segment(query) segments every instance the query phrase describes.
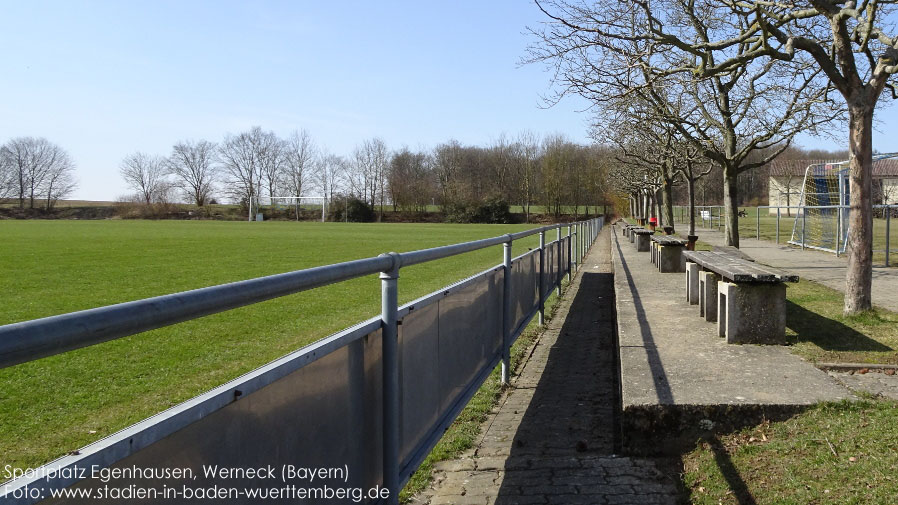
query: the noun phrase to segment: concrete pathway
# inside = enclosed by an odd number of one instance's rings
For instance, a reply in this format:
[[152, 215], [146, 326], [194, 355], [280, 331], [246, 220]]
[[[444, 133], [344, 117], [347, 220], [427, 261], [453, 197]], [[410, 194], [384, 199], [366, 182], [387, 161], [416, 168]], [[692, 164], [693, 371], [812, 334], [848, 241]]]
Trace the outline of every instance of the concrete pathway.
[[613, 283], [610, 263], [609, 230], [606, 226], [565, 295], [558, 311], [494, 413], [484, 425], [481, 437], [473, 450], [459, 459], [436, 464], [434, 485], [415, 500], [416, 504], [576, 504], [585, 503], [606, 504], [627, 503], [631, 504], [676, 503], [676, 475], [668, 479], [653, 460], [614, 456], [617, 435], [618, 375], [615, 356]]
[[[847, 261], [846, 257], [811, 249], [802, 250], [796, 247], [748, 237], [740, 237], [740, 250], [758, 262], [797, 273], [800, 277], [815, 281], [844, 293]], [[872, 298], [875, 305], [898, 312], [898, 268], [874, 267], [873, 272]], [[715, 229], [696, 228], [699, 240], [715, 246], [725, 245], [725, 234]], [[686, 225], [681, 225], [680, 235], [685, 235]]]

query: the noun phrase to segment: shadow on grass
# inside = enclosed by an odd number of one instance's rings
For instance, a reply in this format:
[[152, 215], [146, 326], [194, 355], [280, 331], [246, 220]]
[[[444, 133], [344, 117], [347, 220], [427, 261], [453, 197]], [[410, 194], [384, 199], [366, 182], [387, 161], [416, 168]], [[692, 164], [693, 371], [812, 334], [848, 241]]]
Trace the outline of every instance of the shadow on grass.
[[869, 337], [842, 323], [806, 309], [797, 304], [787, 300], [787, 327], [795, 331], [797, 342], [810, 342], [827, 351], [862, 351], [883, 352], [895, 350], [890, 347]]
[[756, 501], [752, 495], [747, 485], [733, 463], [728, 452], [717, 436], [713, 436], [708, 439], [708, 443], [714, 455], [715, 461], [720, 471], [737, 501], [741, 505], [757, 505]]

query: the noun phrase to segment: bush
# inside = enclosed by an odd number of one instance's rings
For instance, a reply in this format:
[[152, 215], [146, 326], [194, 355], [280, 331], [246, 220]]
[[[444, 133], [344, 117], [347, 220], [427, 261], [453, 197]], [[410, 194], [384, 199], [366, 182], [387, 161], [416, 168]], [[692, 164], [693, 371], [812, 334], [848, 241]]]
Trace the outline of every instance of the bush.
[[373, 222], [376, 218], [376, 214], [372, 206], [365, 202], [355, 197], [336, 197], [329, 202], [328, 207], [328, 220], [333, 221], [366, 222]]
[[503, 200], [491, 198], [481, 202], [456, 202], [448, 203], [443, 206], [447, 222], [458, 223], [476, 223], [499, 224], [506, 224], [512, 221], [509, 204]]

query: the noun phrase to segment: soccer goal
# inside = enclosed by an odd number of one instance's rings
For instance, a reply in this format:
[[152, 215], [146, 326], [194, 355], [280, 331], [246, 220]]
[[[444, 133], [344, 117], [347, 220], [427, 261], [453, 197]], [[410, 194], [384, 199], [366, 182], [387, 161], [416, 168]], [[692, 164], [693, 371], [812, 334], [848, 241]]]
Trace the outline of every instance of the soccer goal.
[[[850, 196], [850, 187], [848, 179], [849, 161], [837, 162], [816, 164], [807, 166], [799, 200], [799, 210], [794, 223], [790, 244], [832, 252], [839, 254], [846, 252], [849, 233], [848, 223]], [[898, 152], [873, 155], [874, 168], [878, 161], [898, 157]]]
[[276, 212], [288, 212], [292, 210], [298, 222], [302, 216], [320, 215], [321, 222], [324, 222], [326, 218], [327, 202], [326, 198], [322, 196], [272, 196], [270, 197], [251, 197], [249, 203], [249, 221], [261, 220], [261, 210], [264, 206]]
[[836, 162], [811, 165], [807, 167], [799, 198], [799, 208], [794, 224], [790, 244], [832, 252], [844, 252], [846, 247], [848, 207], [849, 198], [848, 169], [848, 162]]

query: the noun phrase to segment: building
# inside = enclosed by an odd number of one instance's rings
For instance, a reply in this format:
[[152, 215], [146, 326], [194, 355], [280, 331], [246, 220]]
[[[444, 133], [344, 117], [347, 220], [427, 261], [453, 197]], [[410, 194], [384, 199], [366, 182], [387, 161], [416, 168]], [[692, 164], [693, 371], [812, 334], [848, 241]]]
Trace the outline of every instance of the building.
[[[768, 205], [774, 207], [778, 206], [783, 207], [800, 205], [801, 192], [807, 168], [812, 165], [825, 164], [844, 165], [847, 169], [847, 161], [818, 160], [806, 159], [783, 159], [772, 162], [769, 168], [768, 195]], [[873, 168], [874, 204], [893, 204], [898, 205], [898, 158], [893, 157], [874, 160]], [[785, 215], [793, 214], [798, 210], [782, 208], [780, 212]], [[768, 213], [776, 214], [777, 208], [771, 208]]]

